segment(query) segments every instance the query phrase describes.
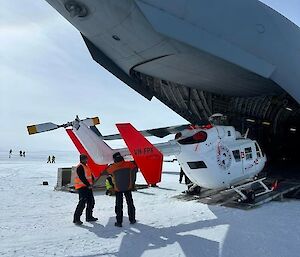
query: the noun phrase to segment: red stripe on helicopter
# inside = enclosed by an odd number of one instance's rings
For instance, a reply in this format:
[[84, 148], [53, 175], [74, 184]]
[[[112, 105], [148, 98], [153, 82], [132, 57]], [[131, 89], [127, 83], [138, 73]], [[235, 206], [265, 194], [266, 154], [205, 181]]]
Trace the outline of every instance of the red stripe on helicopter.
[[87, 163], [91, 170], [95, 178], [97, 178], [101, 175], [102, 171], [104, 171], [108, 165], [100, 165], [95, 163], [90, 156], [87, 151], [76, 136], [72, 130], [73, 129], [66, 129], [66, 131], [69, 136], [76, 147], [80, 154], [84, 154], [88, 156], [88, 161]]
[[148, 184], [155, 184], [161, 181], [162, 165], [163, 160], [163, 156], [161, 152], [153, 145], [138, 131], [129, 123], [125, 123], [121, 124], [116, 124], [117, 127], [129, 150], [135, 161], [137, 165], [140, 169], [144, 177]]

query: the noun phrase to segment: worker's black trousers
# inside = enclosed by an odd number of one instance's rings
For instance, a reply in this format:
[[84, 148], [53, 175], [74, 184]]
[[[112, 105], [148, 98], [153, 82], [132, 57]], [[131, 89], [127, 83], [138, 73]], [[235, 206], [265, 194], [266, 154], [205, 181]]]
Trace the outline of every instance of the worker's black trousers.
[[117, 223], [121, 224], [123, 220], [123, 193], [125, 196], [128, 208], [128, 214], [130, 223], [135, 221], [135, 207], [133, 202], [132, 195], [131, 191], [126, 191], [124, 192], [116, 192], [116, 199], [115, 210]]
[[92, 190], [87, 188], [88, 187], [85, 187], [78, 189], [79, 199], [79, 201], [74, 214], [74, 222], [79, 221], [86, 204], [86, 219], [90, 219], [92, 216], [93, 209], [95, 204], [95, 202]]

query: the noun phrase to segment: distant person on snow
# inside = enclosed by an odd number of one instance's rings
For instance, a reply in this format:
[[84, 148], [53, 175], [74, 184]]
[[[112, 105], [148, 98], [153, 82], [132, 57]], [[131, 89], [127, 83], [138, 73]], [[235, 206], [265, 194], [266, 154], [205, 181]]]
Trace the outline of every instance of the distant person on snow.
[[47, 163], [51, 163], [51, 156], [48, 156], [48, 158]]
[[9, 154], [9, 158], [11, 158], [12, 154], [12, 149], [10, 149]]
[[22, 151], [19, 151], [19, 154], [22, 158]]
[[134, 163], [129, 161], [125, 161], [119, 152], [116, 152], [113, 156], [114, 163], [109, 166], [104, 172], [112, 175], [112, 181], [113, 181], [116, 198], [115, 206], [116, 220], [115, 226], [122, 227], [123, 215], [123, 195], [125, 195], [126, 200], [128, 208], [128, 214], [130, 223], [132, 224], [136, 223], [135, 214], [135, 208], [132, 196], [132, 192], [131, 192], [134, 188], [135, 179], [136, 175], [137, 167]]
[[52, 156], [52, 158], [51, 163], [55, 163], [55, 156]]
[[79, 197], [79, 201], [74, 214], [73, 223], [77, 225], [82, 225], [83, 222], [80, 219], [80, 218], [85, 207], [86, 205], [86, 222], [91, 222], [99, 220], [92, 215], [95, 202], [93, 194], [92, 186], [94, 181], [94, 178], [90, 169], [87, 164], [88, 158], [85, 154], [81, 154], [80, 157], [80, 164], [78, 164], [75, 175], [74, 182], [75, 189], [78, 190]]
[[25, 151], [23, 151], [23, 157], [25, 157]]

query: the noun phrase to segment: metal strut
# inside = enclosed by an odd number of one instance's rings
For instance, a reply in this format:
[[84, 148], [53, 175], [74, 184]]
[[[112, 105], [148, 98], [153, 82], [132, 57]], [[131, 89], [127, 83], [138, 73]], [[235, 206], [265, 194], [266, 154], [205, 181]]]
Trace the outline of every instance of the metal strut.
[[226, 191], [228, 192], [232, 190], [233, 190], [241, 196], [242, 200], [247, 200], [247, 196], [241, 191], [244, 190], [245, 190], [251, 187], [252, 184], [258, 183], [263, 187], [264, 191], [259, 193], [255, 194], [255, 197], [265, 194], [269, 192], [273, 191], [273, 189], [269, 189], [265, 183], [262, 181], [266, 179], [266, 177], [265, 177], [263, 178], [246, 183], [239, 186], [234, 186], [230, 189]]

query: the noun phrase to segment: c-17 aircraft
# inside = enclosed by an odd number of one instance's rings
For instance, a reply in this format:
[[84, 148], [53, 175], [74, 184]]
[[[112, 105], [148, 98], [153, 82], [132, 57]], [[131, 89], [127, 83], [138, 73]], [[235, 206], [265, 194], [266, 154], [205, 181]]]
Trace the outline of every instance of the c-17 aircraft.
[[[130, 123], [122, 123], [116, 124], [120, 134], [103, 136], [94, 125], [100, 124], [99, 117], [82, 119], [81, 121], [77, 116], [73, 121], [60, 125], [49, 123], [27, 126], [30, 135], [56, 129], [61, 127], [66, 128], [66, 131], [80, 153], [88, 154], [89, 159], [88, 164], [96, 177], [99, 177], [108, 165], [113, 162], [112, 154], [120, 152], [123, 157], [128, 160], [134, 160], [141, 171], [147, 183], [151, 185], [161, 181], [163, 157], [170, 156], [176, 156], [180, 166], [193, 183], [201, 187], [211, 189], [222, 189], [231, 188], [237, 192], [244, 201], [247, 197], [240, 187], [234, 186], [238, 183], [247, 179], [255, 178], [258, 173], [262, 171], [266, 162], [266, 157], [257, 142], [242, 136], [234, 127], [230, 126], [214, 125], [210, 124], [201, 126], [187, 124], [183, 125], [141, 131], [137, 131]], [[154, 136], [162, 138], [171, 134], [175, 134], [175, 138], [166, 142], [154, 144], [150, 143], [145, 137], [150, 136]], [[113, 149], [103, 141], [116, 139], [123, 139], [128, 148]], [[260, 183], [264, 190], [261, 194], [271, 191], [263, 182], [263, 179], [258, 179], [246, 184]]]
[[[209, 117], [215, 113], [223, 113], [237, 130], [245, 133], [244, 128], [250, 128], [249, 135], [260, 142], [268, 156], [269, 161], [277, 166], [277, 162], [284, 160], [284, 174], [291, 160], [297, 168], [299, 147], [295, 142], [300, 142], [300, 69], [300, 28], [281, 14], [263, 3], [271, 1], [247, 0], [163, 0], [91, 0], [87, 1], [77, 0], [45, 0], [79, 32], [78, 41], [83, 40], [90, 53], [93, 60], [137, 92], [149, 100], [155, 97], [192, 124], [206, 124]], [[285, 2], [286, 10], [293, 5], [289, 2]], [[77, 50], [71, 45], [66, 45], [68, 49]], [[67, 43], [64, 39], [60, 41]]]

